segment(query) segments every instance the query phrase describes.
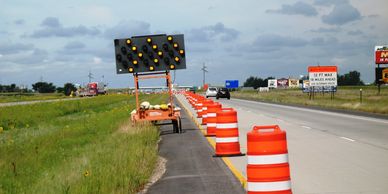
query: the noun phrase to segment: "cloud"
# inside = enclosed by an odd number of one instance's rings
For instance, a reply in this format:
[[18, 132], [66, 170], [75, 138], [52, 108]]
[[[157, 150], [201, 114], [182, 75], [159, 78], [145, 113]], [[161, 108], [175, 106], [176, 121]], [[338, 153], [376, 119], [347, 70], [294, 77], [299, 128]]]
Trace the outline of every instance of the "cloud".
[[43, 63], [46, 59], [47, 61], [48, 55], [49, 55], [47, 51], [42, 49], [36, 48], [34, 48], [34, 49], [23, 52], [18, 53], [14, 55], [9, 55], [8, 57], [4, 57], [6, 62], [14, 64], [22, 64], [29, 65], [25, 67], [27, 68], [31, 68], [37, 65], [41, 65], [37, 63]]
[[322, 6], [340, 5], [341, 4], [347, 4], [350, 2], [347, 0], [315, 0], [314, 3], [315, 5]]
[[363, 35], [364, 33], [360, 30], [351, 30], [350, 32], [349, 30], [347, 34], [352, 36]]
[[252, 49], [252, 51], [266, 52], [270, 52], [276, 50], [280, 50], [281, 48], [290, 47], [301, 47], [306, 46], [309, 42], [306, 40], [299, 38], [283, 36], [272, 34], [268, 34], [266, 35], [261, 35], [257, 37], [251, 46], [252, 47], [246, 47]]
[[219, 22], [214, 25], [206, 26], [200, 28], [196, 28], [192, 29], [187, 33], [188, 38], [188, 41], [199, 42], [206, 42], [214, 40], [220, 40], [222, 41], [233, 40], [237, 38], [240, 32], [238, 30], [231, 28], [227, 28], [223, 23]]
[[123, 38], [127, 38], [132, 36], [141, 35], [151, 34], [150, 27], [151, 26], [148, 22], [129, 20], [125, 20], [120, 22], [116, 25], [112, 27], [105, 30], [104, 35], [107, 39], [114, 39]]
[[25, 44], [17, 43], [13, 44], [5, 43], [1, 43], [0, 46], [0, 53], [3, 54], [16, 54], [22, 52], [28, 51], [33, 49], [34, 47], [34, 45], [32, 44]]
[[318, 14], [317, 10], [311, 5], [300, 1], [293, 4], [291, 5], [283, 4], [281, 8], [276, 10], [267, 10], [266, 13], [273, 13], [289, 15], [301, 15], [310, 17], [313, 16], [317, 16]]
[[16, 20], [15, 19], [14, 24], [19, 25], [24, 25], [25, 24], [25, 20], [21, 19], [17, 19], [19, 20]]
[[49, 18], [45, 18], [40, 25], [44, 28], [33, 32], [30, 36], [30, 37], [35, 38], [56, 37], [72, 37], [76, 36], [93, 35], [98, 35], [101, 31], [95, 27], [90, 27], [90, 28], [83, 25], [81, 25], [74, 27], [63, 27], [59, 21], [59, 19], [54, 17], [47, 17]]
[[61, 25], [58, 18], [52, 17], [48, 17], [46, 18], [42, 21], [41, 26], [43, 26], [53, 28], [57, 28], [61, 27]]
[[323, 22], [330, 25], [336, 25], [338, 26], [346, 24], [350, 22], [356, 21], [361, 19], [362, 18], [360, 13], [358, 9], [347, 3], [343, 3], [339, 4], [336, 4], [333, 9], [329, 14], [322, 16], [322, 22]]
[[318, 33], [334, 33], [341, 32], [342, 30], [341, 28], [337, 27], [332, 28], [328, 28], [320, 27], [321, 28], [311, 30], [311, 32]]
[[73, 41], [68, 43], [64, 46], [64, 49], [69, 49], [67, 50], [76, 49], [80, 49], [85, 48], [85, 44], [81, 42], [77, 41]]
[[93, 63], [96, 64], [101, 64], [102, 63], [102, 59], [98, 57], [93, 57]]

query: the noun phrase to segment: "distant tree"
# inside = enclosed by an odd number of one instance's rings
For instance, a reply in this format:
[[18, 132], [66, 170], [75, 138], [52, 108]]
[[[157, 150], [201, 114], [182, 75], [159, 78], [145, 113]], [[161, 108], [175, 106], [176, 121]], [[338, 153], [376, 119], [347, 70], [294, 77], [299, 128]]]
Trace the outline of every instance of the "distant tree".
[[57, 87], [56, 90], [57, 93], [64, 93], [64, 91], [65, 91], [63, 87]]
[[55, 92], [56, 88], [53, 84], [53, 83], [42, 82], [38, 82], [34, 84], [32, 84], [32, 89], [33, 87], [34, 91], [36, 91], [40, 93], [51, 93]]
[[12, 84], [10, 85], [0, 85], [0, 92], [14, 92], [27, 91], [27, 90], [25, 87], [23, 90], [19, 87], [15, 85], [17, 84]]
[[350, 71], [350, 72], [343, 75], [339, 75], [338, 78], [338, 85], [341, 86], [348, 86], [361, 85], [365, 85], [363, 81], [361, 80], [361, 76], [360, 72], [356, 71]]
[[69, 96], [73, 90], [74, 93], [77, 89], [74, 84], [70, 83], [66, 83], [65, 85], [64, 83], [64, 89], [63, 87], [64, 91], [63, 91], [67, 97], [68, 96]]
[[252, 88], [256, 89], [260, 87], [267, 87], [268, 85], [268, 79], [274, 79], [273, 77], [269, 77], [265, 79], [264, 79], [257, 77], [250, 76], [246, 81], [245, 81], [243, 86], [246, 87], [254, 87]]

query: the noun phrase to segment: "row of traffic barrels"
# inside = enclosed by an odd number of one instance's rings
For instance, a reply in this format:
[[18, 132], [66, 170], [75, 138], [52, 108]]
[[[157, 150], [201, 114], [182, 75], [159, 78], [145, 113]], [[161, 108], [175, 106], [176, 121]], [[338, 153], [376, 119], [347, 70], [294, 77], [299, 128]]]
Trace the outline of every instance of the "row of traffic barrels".
[[[268, 126], [254, 126], [252, 130], [247, 133], [247, 185], [246, 189], [248, 193], [288, 194], [292, 193], [291, 188], [291, 182], [288, 158], [288, 154], [286, 132], [280, 129], [279, 125], [272, 125]], [[185, 92], [184, 95], [196, 113], [196, 117], [201, 120], [201, 125], [206, 125], [206, 136], [215, 136], [216, 143], [215, 156], [242, 156], [240, 149], [237, 111], [232, 108], [223, 107], [221, 103], [212, 100], [191, 92]]]

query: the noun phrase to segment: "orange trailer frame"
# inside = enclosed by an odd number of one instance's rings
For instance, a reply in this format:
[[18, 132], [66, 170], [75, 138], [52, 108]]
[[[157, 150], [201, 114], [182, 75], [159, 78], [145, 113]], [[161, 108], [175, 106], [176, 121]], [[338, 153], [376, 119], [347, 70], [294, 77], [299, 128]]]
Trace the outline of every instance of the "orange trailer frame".
[[[148, 121], [155, 122], [160, 121], [171, 120], [171, 124], [173, 125], [174, 132], [178, 133], [182, 133], [180, 110], [176, 110], [173, 103], [173, 94], [172, 89], [170, 71], [164, 72], [156, 72], [138, 73], [134, 73], [135, 92], [136, 100], [136, 114], [131, 115], [131, 119], [134, 123], [144, 121]], [[139, 80], [150, 79], [156, 79], [159, 78], [165, 78], [168, 87], [169, 101], [170, 105], [167, 110], [158, 110], [154, 109], [150, 110], [144, 110], [140, 108], [139, 99]]]

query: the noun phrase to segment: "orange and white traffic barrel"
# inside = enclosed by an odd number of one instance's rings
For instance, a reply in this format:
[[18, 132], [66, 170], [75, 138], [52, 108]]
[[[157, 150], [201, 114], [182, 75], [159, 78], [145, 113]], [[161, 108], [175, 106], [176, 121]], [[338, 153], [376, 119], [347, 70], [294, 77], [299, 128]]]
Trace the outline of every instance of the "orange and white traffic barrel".
[[220, 103], [214, 103], [207, 106], [207, 124], [206, 122], [207, 128], [207, 136], [215, 136], [216, 134], [217, 115], [216, 113], [220, 110], [221, 110], [222, 106]]
[[203, 103], [202, 110], [201, 115], [202, 113], [202, 121], [201, 125], [207, 125], [207, 107], [215, 102], [211, 101], [204, 101]]
[[247, 134], [247, 157], [248, 161], [247, 168], [247, 189], [248, 193], [257, 193], [264, 194], [262, 193], [275, 194], [288, 194], [292, 193], [288, 156], [287, 142], [286, 137], [286, 132], [281, 130], [278, 125], [273, 125], [271, 126], [254, 126], [253, 130]]
[[203, 105], [206, 103], [212, 103], [214, 102], [210, 99], [204, 99], [201, 101], [201, 105], [200, 108], [197, 109], [197, 118], [202, 118], [203, 114]]
[[238, 125], [237, 112], [232, 108], [222, 108], [221, 110], [217, 111], [216, 116], [217, 116], [216, 123], [216, 151], [215, 156], [223, 156], [242, 155], [240, 151], [239, 136]]

